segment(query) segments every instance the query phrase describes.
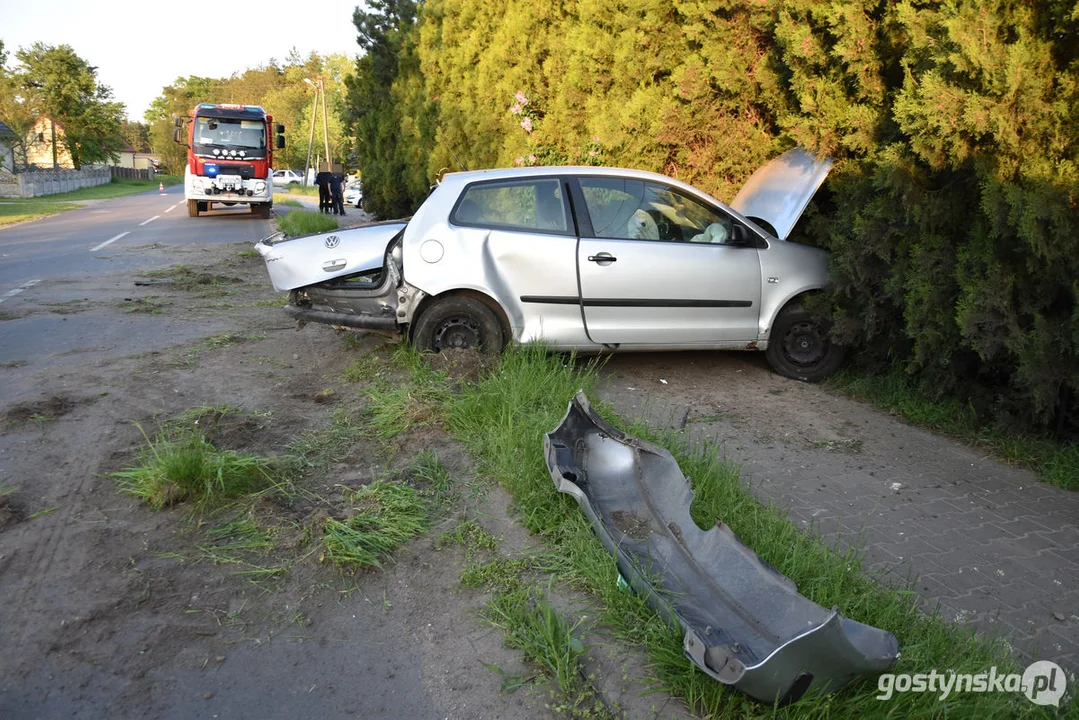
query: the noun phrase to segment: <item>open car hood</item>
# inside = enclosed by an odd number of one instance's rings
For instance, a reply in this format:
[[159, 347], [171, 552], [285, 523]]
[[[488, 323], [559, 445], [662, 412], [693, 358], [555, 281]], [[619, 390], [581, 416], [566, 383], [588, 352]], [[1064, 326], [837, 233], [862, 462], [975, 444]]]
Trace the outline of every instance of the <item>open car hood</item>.
[[683, 649], [688, 660], [711, 677], [768, 704], [793, 702], [809, 691], [832, 692], [859, 676], [884, 672], [895, 663], [900, 647], [891, 633], [841, 616], [836, 609], [827, 609], [799, 594], [794, 583], [758, 557], [719, 518], [711, 529], [701, 530], [689, 515], [694, 493], [671, 453], [660, 446], [625, 435], [594, 412], [581, 391], [573, 399], [560, 426], [544, 437], [546, 462], [557, 489], [575, 498], [632, 588], [669, 621], [678, 623], [684, 632]]
[[803, 148], [794, 148], [758, 169], [749, 179], [729, 206], [751, 220], [761, 219], [771, 225], [779, 239], [786, 239], [813, 196], [829, 173], [832, 163], [829, 158], [818, 158]]
[[262, 255], [275, 290], [286, 291], [319, 283], [332, 279], [382, 267], [385, 252], [390, 240], [405, 227], [406, 221], [390, 221], [348, 229], [287, 239], [272, 235], [256, 244], [255, 249]]

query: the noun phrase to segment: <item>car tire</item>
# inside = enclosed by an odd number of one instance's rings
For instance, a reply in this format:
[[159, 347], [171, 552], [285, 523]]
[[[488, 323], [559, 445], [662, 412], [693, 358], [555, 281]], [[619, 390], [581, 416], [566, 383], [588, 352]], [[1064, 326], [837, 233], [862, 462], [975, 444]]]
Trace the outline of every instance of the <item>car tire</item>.
[[829, 328], [827, 323], [809, 313], [800, 303], [793, 303], [782, 310], [774, 322], [766, 353], [766, 357], [773, 369], [780, 375], [806, 382], [816, 383], [835, 373], [843, 362], [845, 351], [843, 347], [832, 342], [828, 334]]
[[494, 312], [483, 302], [472, 297], [452, 296], [436, 300], [425, 309], [415, 324], [412, 336], [414, 345], [422, 351], [435, 352], [451, 349], [478, 349], [484, 352], [496, 353], [501, 351], [504, 344], [503, 330]]

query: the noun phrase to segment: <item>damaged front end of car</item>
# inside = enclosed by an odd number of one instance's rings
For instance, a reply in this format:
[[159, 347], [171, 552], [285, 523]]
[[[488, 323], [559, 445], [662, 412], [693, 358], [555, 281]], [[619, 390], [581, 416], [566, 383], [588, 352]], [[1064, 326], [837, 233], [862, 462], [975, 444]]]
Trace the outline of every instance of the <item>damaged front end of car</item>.
[[261, 240], [254, 248], [263, 258], [275, 290], [290, 292], [286, 313], [303, 324], [311, 322], [362, 329], [401, 332], [424, 293], [404, 282], [401, 244], [405, 222], [376, 223], [352, 229], [287, 239], [279, 232]]
[[762, 560], [718, 519], [712, 528], [702, 531], [689, 515], [694, 492], [671, 453], [660, 446], [628, 436], [606, 423], [591, 407], [582, 392], [575, 395], [560, 426], [544, 437], [546, 462], [557, 489], [575, 498], [632, 588], [671, 623], [677, 623], [683, 631], [683, 649], [687, 659], [709, 676], [768, 704], [792, 703], [807, 693], [834, 692], [857, 677], [887, 671], [899, 657], [898, 641], [891, 633], [841, 616], [836, 608], [828, 610], [798, 593], [795, 583]]

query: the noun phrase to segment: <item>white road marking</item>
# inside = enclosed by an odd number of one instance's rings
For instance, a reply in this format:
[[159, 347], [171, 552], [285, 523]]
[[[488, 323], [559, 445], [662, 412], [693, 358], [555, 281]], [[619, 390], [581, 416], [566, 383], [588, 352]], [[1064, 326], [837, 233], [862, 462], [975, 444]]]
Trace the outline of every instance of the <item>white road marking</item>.
[[161, 216], [154, 216], [149, 219], [139, 224], [140, 227], [145, 225], [160, 217]]
[[0, 298], [0, 303], [2, 303], [8, 299], [17, 295], [39, 283], [41, 279], [37, 279], [28, 281], [22, 285], [7, 292]]
[[167, 210], [163, 211], [166, 213], [170, 212], [174, 209], [180, 205], [180, 203], [177, 203], [172, 206], [170, 206]]
[[90, 249], [90, 253], [91, 252], [97, 251], [122, 238], [129, 234], [129, 231], [125, 231], [102, 243]]

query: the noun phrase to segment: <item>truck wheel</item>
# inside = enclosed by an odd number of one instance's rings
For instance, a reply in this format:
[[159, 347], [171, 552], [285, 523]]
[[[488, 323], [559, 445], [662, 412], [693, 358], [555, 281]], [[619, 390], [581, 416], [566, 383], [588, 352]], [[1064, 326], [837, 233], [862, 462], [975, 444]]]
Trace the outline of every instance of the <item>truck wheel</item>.
[[199, 207], [200, 203], [195, 200], [188, 200], [187, 203], [189, 217], [198, 217], [200, 208]]
[[212, 205], [211, 201], [198, 201], [198, 210], [201, 212], [206, 212], [211, 209]]
[[271, 213], [272, 203], [263, 203], [258, 206], [258, 212], [260, 217], [264, 219], [268, 219], [271, 217]]
[[766, 352], [766, 357], [777, 374], [806, 382], [819, 382], [838, 370], [843, 361], [845, 352], [842, 347], [833, 343], [829, 337], [827, 323], [807, 312], [801, 304], [797, 302], [784, 308], [775, 320]]
[[413, 342], [418, 349], [435, 353], [450, 349], [476, 349], [486, 352], [498, 353], [502, 349], [504, 342], [502, 327], [492, 310], [481, 301], [468, 297], [453, 296], [436, 300], [425, 309], [414, 327]]

